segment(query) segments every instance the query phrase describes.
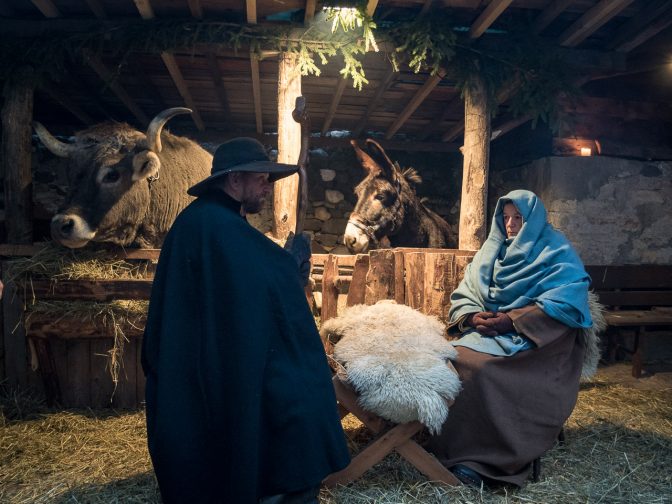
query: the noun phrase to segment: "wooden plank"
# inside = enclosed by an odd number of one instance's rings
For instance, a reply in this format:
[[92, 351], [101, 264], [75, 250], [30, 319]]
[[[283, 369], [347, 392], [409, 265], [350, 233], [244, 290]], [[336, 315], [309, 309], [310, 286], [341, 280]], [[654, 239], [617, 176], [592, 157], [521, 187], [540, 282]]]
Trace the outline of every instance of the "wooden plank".
[[[610, 46], [615, 50], [621, 52], [629, 52], [636, 48], [653, 37], [672, 24], [672, 16], [668, 10], [668, 13], [655, 15], [649, 18], [651, 21], [645, 24], [636, 32], [632, 30], [628, 31], [628, 26], [624, 27], [624, 31], [620, 32], [620, 34]], [[665, 6], [669, 9], [670, 5], [668, 4]]]
[[224, 116], [228, 118], [231, 114], [228, 98], [224, 87], [221, 73], [216, 55], [211, 50], [205, 53], [208, 66], [215, 90]]
[[330, 126], [339, 104], [347, 82], [347, 80], [344, 76], [339, 77], [337, 85], [335, 90], [321, 130], [321, 134], [324, 135], [329, 130]]
[[201, 3], [201, 0], [187, 0], [190, 11], [193, 18], [199, 19], [203, 19], [203, 11]]
[[459, 486], [463, 484], [442, 464], [431, 454], [414, 441], [410, 440], [396, 447], [396, 451], [420, 471], [427, 476], [430, 481], [435, 482], [441, 482], [451, 486]]
[[424, 297], [422, 310], [424, 314], [436, 316], [443, 320], [448, 320], [448, 311], [450, 304], [450, 296], [453, 290], [454, 280], [453, 276], [455, 269], [455, 255], [448, 253], [432, 254], [425, 255], [424, 274]]
[[14, 283], [8, 281], [5, 267], [3, 280], [4, 286], [2, 307], [3, 311], [3, 327], [5, 362], [5, 373], [8, 385], [13, 388], [28, 386], [28, 364], [27, 345], [24, 328], [22, 323], [23, 305]]
[[646, 291], [642, 290], [626, 291], [603, 291], [597, 290], [600, 302], [607, 306], [639, 306], [672, 306], [672, 290], [664, 291]]
[[430, 75], [429, 77], [422, 86], [416, 93], [400, 114], [390, 126], [385, 134], [385, 139], [389, 140], [403, 125], [429, 95], [432, 91], [441, 81], [446, 74], [446, 70], [442, 68], [434, 75]]
[[142, 338], [131, 340], [131, 344], [135, 344], [136, 348], [136, 393], [137, 407], [142, 407], [145, 400], [146, 377], [142, 368], [141, 358], [142, 354]]
[[64, 407], [83, 408], [89, 407], [91, 403], [90, 388], [91, 375], [90, 374], [90, 361], [91, 349], [89, 340], [69, 340], [67, 343], [67, 355], [66, 359], [68, 372], [67, 376], [67, 380], [65, 384], [61, 384]]
[[577, 46], [629, 5], [634, 0], [602, 0], [586, 12], [568, 28], [561, 34], [558, 41], [560, 45], [568, 47], [573, 47]]
[[313, 266], [320, 266], [324, 265], [329, 257], [337, 257], [339, 267], [354, 267], [359, 255], [348, 255], [326, 254], [313, 254], [312, 256]]
[[33, 117], [34, 83], [35, 73], [31, 67], [25, 66], [13, 71], [4, 83], [3, 95], [4, 101], [0, 114], [2, 126], [0, 153], [0, 168], [4, 176], [4, 200], [6, 241], [13, 243], [32, 243], [33, 229], [32, 205], [31, 124]]
[[34, 296], [39, 299], [49, 299], [110, 301], [116, 299], [148, 300], [151, 294], [151, 289], [153, 280], [149, 279], [128, 280], [124, 279], [115, 279], [113, 280], [63, 280], [55, 282], [48, 280], [33, 280], [27, 287], [27, 296]]
[[338, 257], [330, 255], [324, 265], [324, 271], [322, 281], [322, 298], [321, 321], [322, 323], [337, 316], [338, 300], [339, 290], [336, 285], [336, 281], [338, 277]]
[[[30, 257], [42, 251], [45, 247], [46, 243], [36, 243], [34, 244], [0, 244], [0, 257]], [[125, 259], [135, 259], [158, 260], [161, 249], [126, 249], [120, 248], [108, 251], [110, 258]], [[63, 253], [71, 253], [72, 249], [63, 248]]]
[[378, 4], [378, 0], [368, 0], [366, 10], [368, 16], [373, 17], [373, 16]]
[[67, 348], [68, 342], [64, 340], [60, 340], [56, 338], [50, 338], [49, 341], [50, 350], [53, 357], [57, 383], [59, 387], [59, 395], [57, 401], [60, 406], [64, 406], [63, 397], [64, 388], [67, 384], [68, 377], [67, 354]]
[[469, 37], [473, 39], [479, 38], [494, 22], [512, 2], [512, 0], [492, 0], [471, 26], [469, 32]]
[[256, 0], [246, 0], [246, 18], [248, 24], [257, 24], [257, 7]]
[[394, 300], [399, 304], [404, 304], [406, 295], [405, 278], [405, 267], [404, 252], [396, 249], [392, 249], [394, 254]]
[[610, 326], [638, 326], [655, 325], [659, 326], [664, 325], [672, 325], [672, 313], [661, 310], [623, 310], [609, 311], [605, 312], [605, 319]]
[[250, 68], [252, 84], [252, 89], [254, 106], [256, 130], [257, 134], [263, 134], [262, 105], [261, 88], [258, 57], [255, 53], [250, 53]]
[[348, 306], [365, 303], [366, 281], [369, 265], [369, 256], [366, 254], [357, 254], [356, 259], [348, 292], [346, 304]]
[[388, 299], [395, 299], [395, 259], [394, 252], [390, 249], [384, 250], [374, 250], [370, 252], [370, 261], [369, 268], [366, 279], [365, 304], [371, 305], [381, 300]]
[[91, 340], [90, 345], [91, 350], [90, 361], [90, 393], [91, 401], [90, 406], [93, 408], [104, 408], [112, 406], [112, 396], [114, 388], [109, 368], [109, 351], [113, 345], [113, 341], [109, 338], [96, 338]]
[[[83, 320], [69, 316], [59, 317], [52, 314], [42, 314], [31, 314], [27, 322], [27, 326], [26, 330], [31, 338], [41, 338], [70, 340], [77, 339], [114, 338], [114, 329], [111, 324], [104, 325], [98, 325], [89, 320]], [[122, 328], [127, 338], [142, 338], [144, 329], [138, 326], [144, 326], [144, 320], [139, 320], [136, 326], [130, 326]]]
[[205, 126], [188, 86], [176, 61], [174, 56], [171, 52], [163, 51], [161, 53], [161, 57], [179, 93], [183, 99], [186, 106], [192, 110], [191, 116], [198, 129], [201, 131], [205, 130]]
[[597, 290], [616, 289], [672, 289], [672, 265], [661, 265], [646, 264], [642, 265], [586, 265], [585, 269], [592, 278], [591, 287]]
[[418, 310], [422, 311], [424, 305], [425, 275], [425, 254], [421, 252], [404, 253], [405, 276], [405, 300], [404, 304]]
[[316, 0], [306, 0], [304, 18], [304, 24], [307, 25], [313, 20], [315, 14], [316, 6]]
[[541, 13], [535, 20], [532, 26], [532, 30], [535, 34], [539, 34], [567, 8], [575, 1], [573, 0], [553, 0]]

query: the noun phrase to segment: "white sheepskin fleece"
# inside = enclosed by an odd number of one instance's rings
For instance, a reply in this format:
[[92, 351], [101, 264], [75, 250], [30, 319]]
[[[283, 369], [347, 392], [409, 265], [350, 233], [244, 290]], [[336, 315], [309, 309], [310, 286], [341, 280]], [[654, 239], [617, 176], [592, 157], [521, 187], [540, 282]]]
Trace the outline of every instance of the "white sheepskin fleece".
[[448, 359], [454, 360], [457, 356], [456, 349], [444, 338], [445, 326], [435, 317], [425, 315], [407, 306], [384, 300], [372, 306], [358, 305], [348, 308], [343, 315], [325, 322], [320, 330], [322, 337], [336, 343], [334, 350], [334, 359], [340, 364], [339, 377], [352, 385], [359, 395], [359, 403], [365, 409], [395, 423], [402, 423], [417, 420], [426, 425], [431, 433], [438, 433], [448, 414], [448, 401], [454, 400], [461, 388], [459, 377], [445, 364]]
[[599, 345], [599, 334], [603, 332], [607, 328], [607, 323], [604, 316], [604, 306], [599, 303], [599, 298], [595, 292], [589, 291], [588, 301], [589, 309], [593, 323], [592, 327], [583, 330], [584, 340], [586, 348], [581, 377], [583, 379], [589, 379], [596, 373], [601, 353], [601, 349]]

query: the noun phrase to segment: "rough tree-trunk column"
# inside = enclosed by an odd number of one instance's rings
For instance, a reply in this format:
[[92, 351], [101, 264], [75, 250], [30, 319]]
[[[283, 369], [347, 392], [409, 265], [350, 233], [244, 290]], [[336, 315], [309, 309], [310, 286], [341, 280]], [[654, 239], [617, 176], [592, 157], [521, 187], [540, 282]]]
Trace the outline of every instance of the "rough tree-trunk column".
[[482, 79], [474, 78], [466, 88], [465, 97], [465, 123], [463, 157], [464, 155], [459, 231], [459, 248], [465, 250], [478, 250], [486, 239], [487, 233], [487, 200], [490, 139], [491, 135], [490, 108], [486, 85]]
[[33, 235], [32, 206], [31, 134], [31, 125], [33, 113], [34, 73], [31, 67], [25, 66], [16, 71], [6, 82], [3, 90], [4, 104], [1, 114], [2, 126], [2, 147], [1, 154], [4, 176], [5, 221], [8, 243], [32, 243]]
[[[279, 59], [278, 104], [278, 162], [294, 164], [298, 161], [301, 142], [301, 125], [292, 118], [296, 98], [301, 95], [301, 77], [296, 56], [288, 53], [282, 53]], [[276, 239], [284, 239], [295, 227], [299, 179], [297, 175], [292, 175], [276, 182], [274, 186], [273, 213], [273, 234]]]

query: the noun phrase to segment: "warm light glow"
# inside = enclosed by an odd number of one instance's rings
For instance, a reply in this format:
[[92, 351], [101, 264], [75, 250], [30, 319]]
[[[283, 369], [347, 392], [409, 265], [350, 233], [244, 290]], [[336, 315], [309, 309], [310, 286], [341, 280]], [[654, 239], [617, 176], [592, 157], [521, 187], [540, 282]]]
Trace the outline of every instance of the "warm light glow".
[[592, 149], [589, 147], [581, 147], [580, 152], [581, 156], [591, 156], [592, 154]]

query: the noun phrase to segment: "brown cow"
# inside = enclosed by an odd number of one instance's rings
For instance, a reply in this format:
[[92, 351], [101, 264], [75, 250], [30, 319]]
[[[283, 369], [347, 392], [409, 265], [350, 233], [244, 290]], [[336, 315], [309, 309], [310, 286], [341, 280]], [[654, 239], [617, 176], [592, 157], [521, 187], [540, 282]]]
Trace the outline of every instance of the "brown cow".
[[448, 245], [449, 229], [447, 222], [434, 212], [425, 207], [415, 192], [414, 186], [422, 181], [414, 169], [409, 168], [402, 171], [397, 163], [391, 161], [381, 146], [370, 138], [366, 140], [370, 155], [359, 148], [356, 141], [351, 140], [358, 159], [367, 173], [365, 179], [356, 186], [354, 191], [358, 199], [345, 230], [344, 243], [352, 253], [363, 253], [370, 249], [378, 247], [381, 240], [387, 236], [391, 246], [444, 248]]
[[51, 221], [51, 233], [54, 240], [70, 248], [82, 247], [91, 241], [112, 243], [122, 246], [151, 248], [160, 247], [167, 232], [180, 211], [193, 199], [187, 195], [187, 189], [210, 174], [212, 155], [191, 140], [162, 131], [164, 125], [174, 115], [192, 112], [185, 108], [171, 108], [160, 113], [151, 122], [145, 134], [124, 123], [102, 123], [75, 134], [75, 141], [71, 145], [57, 140], [39, 123], [34, 123], [35, 130], [43, 143], [54, 155], [69, 158], [70, 187], [63, 204]]

